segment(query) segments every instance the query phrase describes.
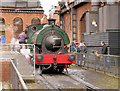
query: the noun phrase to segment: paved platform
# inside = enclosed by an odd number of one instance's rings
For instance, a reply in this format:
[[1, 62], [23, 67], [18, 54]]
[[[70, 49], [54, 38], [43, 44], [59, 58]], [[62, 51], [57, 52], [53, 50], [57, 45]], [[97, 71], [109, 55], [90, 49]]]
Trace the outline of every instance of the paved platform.
[[17, 64], [17, 67], [19, 71], [22, 76], [32, 76], [33, 74], [33, 66], [32, 68], [29, 62], [29, 60], [27, 60], [25, 56], [16, 51], [0, 51], [0, 58], [8, 58], [15, 59]]
[[109, 89], [106, 91], [110, 91], [112, 90], [110, 89], [115, 89], [111, 91], [119, 91], [116, 89], [119, 89], [120, 85], [120, 83], [119, 79], [111, 76], [109, 76], [103, 73], [94, 71], [95, 70], [88, 70], [90, 69], [87, 70], [80, 67], [71, 67], [69, 70], [69, 75], [70, 75], [86, 84], [92, 85], [100, 89]]

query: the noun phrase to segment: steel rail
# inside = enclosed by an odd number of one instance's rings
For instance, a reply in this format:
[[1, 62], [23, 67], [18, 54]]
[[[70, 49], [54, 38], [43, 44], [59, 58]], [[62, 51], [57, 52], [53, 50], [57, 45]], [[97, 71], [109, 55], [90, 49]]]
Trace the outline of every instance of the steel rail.
[[[57, 88], [46, 79], [45, 75], [41, 75], [42, 78], [45, 80], [52, 88], [56, 89], [57, 91], [62, 91], [62, 89], [61, 88]], [[64, 75], [75, 81], [75, 82], [78, 82], [81, 83], [81, 81], [79, 81], [77, 79], [75, 79], [69, 75], [64, 73]], [[93, 87], [92, 86], [90, 86], [83, 83], [85, 85], [86, 88], [85, 89], [86, 89], [86, 91], [87, 91], [87, 89], [92, 89], [92, 91], [96, 91], [96, 90], [93, 90]], [[99, 89], [96, 87], [96, 89]], [[51, 75], [50, 75], [51, 76]], [[94, 88], [95, 89], [95, 88]], [[91, 90], [90, 91], [91, 91]]]
[[[45, 76], [42, 75], [41, 76], [54, 89], [56, 89], [45, 77]], [[57, 89], [58, 89], [58, 88]]]
[[90, 91], [92, 90], [93, 91], [98, 91], [95, 89], [101, 89], [99, 87], [93, 86], [93, 85], [89, 83], [84, 81], [83, 79], [79, 78], [79, 80], [78, 80], [74, 77], [68, 74], [65, 73], [63, 73], [71, 79], [77, 82], [83, 83], [86, 87], [86, 89], [90, 89]]

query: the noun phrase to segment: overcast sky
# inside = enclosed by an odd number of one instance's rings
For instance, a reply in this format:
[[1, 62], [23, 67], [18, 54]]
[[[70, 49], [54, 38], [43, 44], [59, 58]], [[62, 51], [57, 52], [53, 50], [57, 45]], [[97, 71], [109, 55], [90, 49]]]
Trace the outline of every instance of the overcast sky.
[[45, 14], [48, 14], [49, 10], [50, 10], [52, 5], [57, 6], [58, 5], [58, 1], [61, 1], [59, 0], [40, 0], [42, 6], [45, 12]]

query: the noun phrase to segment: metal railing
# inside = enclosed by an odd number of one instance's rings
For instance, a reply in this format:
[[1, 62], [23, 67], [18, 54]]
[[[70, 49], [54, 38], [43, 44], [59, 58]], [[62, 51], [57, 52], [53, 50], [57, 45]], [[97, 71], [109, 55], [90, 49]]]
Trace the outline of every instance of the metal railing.
[[10, 65], [11, 77], [10, 81], [11, 85], [11, 89], [21, 89], [25, 91], [28, 91], [28, 89], [20, 74], [15, 65], [13, 62], [13, 60], [10, 61], [11, 64]]
[[10, 81], [11, 87], [8, 89], [12, 89], [10, 90], [14, 89], [18, 90], [16, 89], [21, 89], [25, 91], [28, 91], [28, 89], [20, 74], [18, 70], [15, 65], [15, 60], [14, 59], [6, 58], [0, 58], [1, 61], [10, 61]]
[[[32, 53], [30, 54], [34, 55], [34, 59], [35, 59], [35, 45], [33, 44], [13, 44], [15, 43], [11, 44], [12, 43], [8, 44], [0, 44], [0, 51], [12, 51], [21, 52], [21, 49], [28, 49], [32, 50]], [[34, 63], [34, 66], [33, 73], [35, 77], [35, 72], [36, 74], [35, 69], [35, 61]], [[34, 61], [36, 60], [32, 60]]]
[[89, 68], [91, 68], [97, 71], [101, 71], [110, 75], [112, 75], [116, 77], [120, 77], [120, 75], [118, 71], [118, 70], [120, 67], [119, 63], [120, 57], [119, 55], [107, 55], [99, 54], [97, 55], [93, 53], [85, 53], [87, 54], [83, 53], [77, 53], [77, 63], [76, 64], [82, 67]]

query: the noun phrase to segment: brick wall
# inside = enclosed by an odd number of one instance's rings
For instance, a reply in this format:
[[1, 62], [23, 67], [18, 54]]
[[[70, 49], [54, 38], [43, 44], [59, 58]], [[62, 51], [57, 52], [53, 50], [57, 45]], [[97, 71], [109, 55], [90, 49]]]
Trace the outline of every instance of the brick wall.
[[[89, 11], [90, 9], [91, 11], [91, 3], [89, 2], [87, 3], [81, 4], [76, 7], [77, 11], [77, 37], [78, 35], [77, 39], [78, 37], [78, 42], [82, 41], [81, 40], [81, 22], [80, 21], [85, 12]], [[71, 44], [72, 40], [72, 35], [71, 24], [72, 26], [71, 21], [71, 10], [68, 12], [64, 13], [63, 21], [64, 23], [64, 27], [63, 28], [69, 36], [70, 42]]]
[[23, 22], [23, 30], [25, 30], [26, 26], [26, 24], [31, 25], [31, 23], [32, 19], [36, 17], [40, 19], [41, 21], [41, 17], [42, 18], [44, 14], [34, 13], [0, 13], [0, 17], [4, 18], [5, 22], [5, 37], [6, 35], [5, 39], [7, 43], [10, 43], [13, 36], [13, 22], [16, 17], [22, 18]]
[[5, 61], [4, 62], [0, 62], [0, 81], [10, 81], [10, 62], [6, 61], [8, 62]]
[[66, 33], [67, 33], [71, 43], [72, 39], [72, 35], [71, 24], [71, 12], [67, 12], [66, 14], [65, 12], [63, 19], [64, 17], [63, 23], [64, 21], [64, 25], [63, 28]]
[[77, 30], [78, 38], [78, 42], [82, 41], [81, 40], [81, 21], [80, 21], [82, 17], [84, 14], [85, 12], [86, 14], [86, 12], [91, 10], [91, 2], [84, 4], [79, 6], [77, 9]]

